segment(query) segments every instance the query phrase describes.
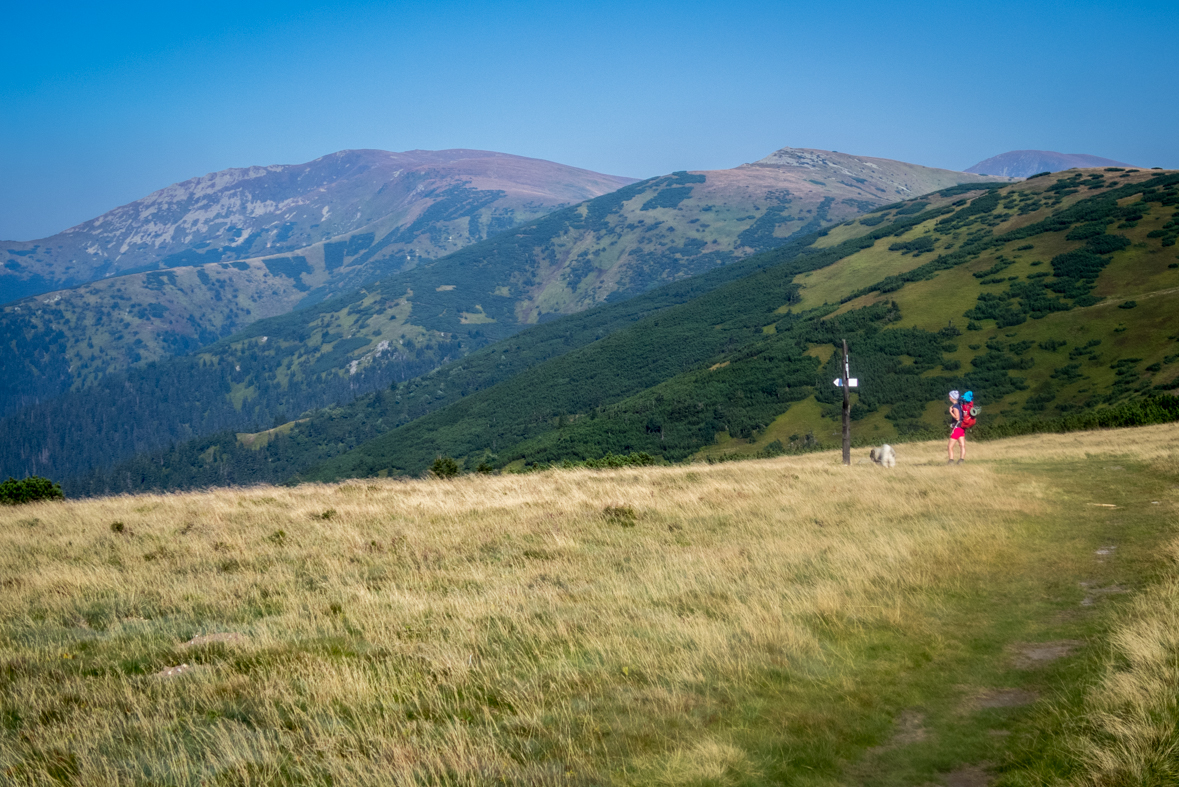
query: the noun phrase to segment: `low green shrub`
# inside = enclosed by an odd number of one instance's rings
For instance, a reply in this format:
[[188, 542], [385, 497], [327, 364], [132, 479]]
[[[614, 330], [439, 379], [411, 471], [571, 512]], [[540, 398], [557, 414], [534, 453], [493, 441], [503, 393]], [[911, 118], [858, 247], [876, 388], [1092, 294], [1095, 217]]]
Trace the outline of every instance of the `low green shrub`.
[[455, 459], [447, 456], [438, 456], [430, 466], [430, 471], [435, 477], [443, 479], [448, 479], [456, 477], [460, 471], [459, 465]]
[[30, 476], [19, 481], [11, 477], [6, 481], [0, 484], [0, 504], [16, 505], [46, 500], [59, 500], [64, 499], [64, 494], [59, 485], [46, 478], [35, 476]]
[[584, 462], [584, 466], [591, 469], [614, 468], [633, 466], [649, 466], [655, 464], [655, 458], [645, 452], [633, 452], [629, 454], [623, 454], [617, 455], [608, 453], [599, 459], [588, 459]]

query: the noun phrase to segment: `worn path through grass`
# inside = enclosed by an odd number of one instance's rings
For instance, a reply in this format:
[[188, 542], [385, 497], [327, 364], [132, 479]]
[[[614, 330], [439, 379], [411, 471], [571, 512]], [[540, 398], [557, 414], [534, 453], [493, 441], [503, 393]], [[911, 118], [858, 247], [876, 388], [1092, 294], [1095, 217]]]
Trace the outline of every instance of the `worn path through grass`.
[[[1140, 758], [1168, 744], [1147, 730], [1121, 750], [1116, 725], [1086, 726], [1096, 707], [1115, 721], [1125, 705], [1115, 686], [1171, 680], [1151, 666], [1179, 637], [1179, 585], [1171, 607], [1161, 593], [1175, 577], [1179, 428], [1172, 426], [1016, 439], [973, 446], [967, 466], [945, 467], [941, 444], [904, 445], [895, 472], [864, 464], [843, 469], [833, 453], [741, 463], [406, 482], [388, 481], [101, 499], [0, 509], [0, 774], [13, 784], [633, 784], [947, 785], [1081, 783], [1105, 767], [1084, 753], [1100, 741], [1115, 755]], [[1110, 651], [1141, 639], [1142, 625], [1161, 644], [1138, 662]], [[1148, 711], [1165, 728], [1167, 707]]]

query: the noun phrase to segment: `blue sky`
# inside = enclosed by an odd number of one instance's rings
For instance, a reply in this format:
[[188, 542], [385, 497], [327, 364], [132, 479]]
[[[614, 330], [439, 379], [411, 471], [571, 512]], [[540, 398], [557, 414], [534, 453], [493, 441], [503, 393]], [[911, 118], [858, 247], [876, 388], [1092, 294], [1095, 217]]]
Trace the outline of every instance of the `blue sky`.
[[960, 170], [1001, 151], [1029, 148], [1098, 155], [1146, 166], [1178, 168], [1179, 2], [812, 2], [648, 3], [376, 3], [10, 4], [0, 65], [0, 239], [41, 238], [172, 183], [228, 167], [301, 162], [341, 149], [481, 148], [543, 158], [609, 173], [645, 177], [675, 170], [729, 168], [786, 146], [825, 148]]

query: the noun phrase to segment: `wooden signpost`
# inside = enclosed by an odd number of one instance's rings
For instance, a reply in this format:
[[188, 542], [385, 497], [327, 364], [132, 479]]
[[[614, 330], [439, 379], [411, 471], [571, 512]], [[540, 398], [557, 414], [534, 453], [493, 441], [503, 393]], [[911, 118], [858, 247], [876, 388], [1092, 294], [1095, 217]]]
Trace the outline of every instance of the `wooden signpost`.
[[842, 388], [843, 395], [842, 416], [842, 452], [843, 464], [850, 466], [851, 462], [850, 447], [850, 388], [858, 387], [858, 379], [850, 377], [849, 371], [848, 350], [846, 339], [842, 341], [842, 376], [834, 381], [835, 386]]

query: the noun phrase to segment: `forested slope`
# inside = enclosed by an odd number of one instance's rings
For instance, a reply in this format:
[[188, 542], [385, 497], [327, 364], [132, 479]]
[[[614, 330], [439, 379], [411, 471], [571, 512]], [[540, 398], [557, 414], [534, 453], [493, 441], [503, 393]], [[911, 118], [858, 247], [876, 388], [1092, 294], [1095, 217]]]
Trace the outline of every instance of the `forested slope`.
[[586, 311], [534, 327], [421, 376], [362, 396], [348, 404], [323, 408], [302, 419], [256, 433], [224, 431], [202, 438], [179, 442], [163, 452], [143, 454], [108, 471], [99, 471], [66, 483], [72, 494], [159, 488], [178, 489], [222, 484], [279, 483], [370, 439], [518, 375], [539, 364], [599, 340], [646, 317], [693, 298], [805, 249], [812, 239], [808, 237], [780, 249], [659, 288], [626, 301], [598, 306]]
[[[855, 432], [869, 442], [940, 428], [947, 389], [975, 389], [990, 424], [1065, 416], [1179, 388], [1179, 311], [1173, 308], [1179, 285], [1179, 257], [1175, 253], [1179, 174], [1113, 170], [1073, 172], [1028, 181], [916, 214], [914, 224], [889, 225], [899, 211], [877, 213], [859, 222], [880, 223], [872, 244], [841, 255], [839, 249], [865, 242], [855, 225], [842, 225], [817, 242], [837, 257], [831, 264], [799, 273], [785, 265], [741, 280], [659, 316], [659, 325], [637, 326], [579, 352], [583, 369], [603, 369], [619, 362], [607, 345], [632, 339], [620, 376], [635, 379], [637, 391], [592, 384], [562, 387], [572, 355], [537, 367], [524, 376], [375, 439], [307, 474], [311, 478], [421, 471], [433, 454], [452, 454], [473, 463], [540, 463], [639, 451], [677, 461], [704, 449], [710, 454], [772, 452], [834, 442], [838, 411], [834, 346], [845, 337], [853, 347], [852, 373], [863, 380], [854, 401]], [[732, 336], [732, 344], [701, 353], [692, 366], [649, 384], [640, 371], [658, 365], [674, 344], [704, 331]], [[521, 414], [504, 434], [502, 413]], [[723, 311], [729, 304], [745, 304], [736, 314]]]
[[[460, 273], [436, 286], [453, 293], [448, 331], [464, 333], [462, 326], [508, 321], [531, 324], [727, 263], [896, 199], [986, 177], [844, 154], [786, 149], [736, 169], [658, 177], [611, 199], [583, 201], [631, 182], [547, 162], [479, 151], [419, 151], [411, 155], [359, 150], [276, 172], [231, 171], [179, 185], [95, 220], [93, 228], [66, 233], [75, 241], [92, 230], [104, 239], [89, 246], [96, 254], [123, 239], [117, 267], [102, 267], [88, 255], [69, 264], [111, 277], [0, 307], [0, 336], [7, 351], [0, 358], [0, 416], [68, 390], [78, 390], [113, 372], [196, 350], [256, 322], [328, 299], [497, 235], [573, 202], [580, 207], [521, 235], [515, 249], [487, 246], [489, 264], [503, 275], [467, 282]], [[34, 256], [8, 266], [51, 264]], [[281, 227], [271, 213], [285, 205]], [[418, 289], [407, 297], [425, 300], [430, 295]], [[390, 336], [370, 337], [370, 350]], [[132, 257], [145, 263], [127, 268]]]

